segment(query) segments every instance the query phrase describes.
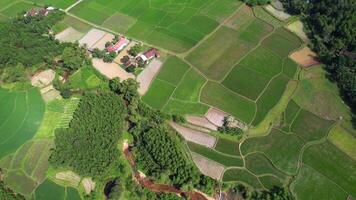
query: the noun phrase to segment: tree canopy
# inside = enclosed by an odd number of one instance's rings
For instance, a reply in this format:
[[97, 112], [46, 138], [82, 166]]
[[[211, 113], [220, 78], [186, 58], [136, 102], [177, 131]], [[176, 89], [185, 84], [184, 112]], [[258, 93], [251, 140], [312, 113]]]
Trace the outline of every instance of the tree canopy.
[[75, 112], [72, 120], [68, 129], [61, 129], [56, 132], [55, 137], [55, 146], [50, 157], [50, 163], [58, 167], [69, 167], [80, 174], [99, 178], [105, 175], [109, 171], [114, 169], [119, 170], [120, 166], [118, 162], [120, 153], [117, 147], [117, 143], [123, 130], [124, 131], [126, 111], [123, 101], [111, 92], [106, 92], [100, 91], [97, 93], [91, 92], [84, 95], [81, 100], [78, 108]]

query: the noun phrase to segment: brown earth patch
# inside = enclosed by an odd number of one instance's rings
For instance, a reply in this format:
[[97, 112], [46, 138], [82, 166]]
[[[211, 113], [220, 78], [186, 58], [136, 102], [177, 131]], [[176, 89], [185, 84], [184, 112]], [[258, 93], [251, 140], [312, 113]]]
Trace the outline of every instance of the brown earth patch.
[[311, 51], [308, 47], [304, 47], [304, 48], [295, 52], [290, 55], [290, 58], [300, 65], [307, 68], [308, 67], [309, 67], [320, 64], [317, 60], [317, 56], [315, 52]]
[[118, 65], [119, 64], [113, 63], [105, 63], [103, 60], [95, 58], [91, 60], [92, 61], [94, 68], [98, 70], [98, 71], [109, 79], [112, 79], [117, 77], [121, 79], [119, 80], [122, 81], [130, 78], [134, 79], [136, 77], [132, 74], [127, 72]]

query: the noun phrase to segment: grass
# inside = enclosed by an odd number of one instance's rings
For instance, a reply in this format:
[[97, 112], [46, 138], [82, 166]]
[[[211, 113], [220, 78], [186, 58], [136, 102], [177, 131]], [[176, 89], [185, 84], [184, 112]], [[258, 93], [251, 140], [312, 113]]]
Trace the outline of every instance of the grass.
[[43, 119], [41, 123], [35, 136], [35, 138], [42, 138], [53, 137], [54, 135], [54, 131], [57, 127], [57, 126], [61, 119], [64, 111], [65, 106], [67, 101], [62, 99], [60, 100], [54, 100], [48, 103], [47, 102], [46, 108]]
[[240, 156], [239, 146], [238, 142], [237, 142], [230, 140], [222, 138], [219, 138], [216, 144], [215, 149], [217, 151], [222, 153], [231, 155], [236, 156]]
[[222, 181], [225, 182], [242, 182], [251, 186], [258, 189], [258, 188], [262, 188], [262, 187], [257, 178], [252, 174], [246, 170], [245, 169], [241, 169], [233, 168], [234, 169], [230, 169], [226, 170], [223, 176]]
[[203, 73], [210, 79], [219, 80], [223, 79], [226, 75], [239, 59], [243, 57], [251, 47], [249, 43], [242, 40], [238, 39], [240, 32], [230, 28], [224, 26], [219, 28], [215, 33], [208, 38], [189, 54], [186, 59]]
[[16, 97], [16, 106], [15, 103], [11, 110], [2, 106], [8, 106], [8, 104], [1, 104], [0, 107], [1, 112], [0, 116], [4, 121], [0, 122], [0, 137], [1, 141], [0, 146], [0, 158], [1, 158], [8, 154], [13, 152], [17, 149], [23, 144], [34, 136], [42, 120], [43, 115], [45, 107], [44, 108], [44, 103], [37, 89], [33, 88], [25, 92], [15, 92], [5, 91], [8, 95], [0, 100], [5, 101], [14, 101], [14, 94]]
[[257, 18], [258, 18], [268, 23], [276, 28], [282, 26], [283, 23], [271, 15], [260, 6], [255, 6], [254, 8], [253, 6], [253, 11]]
[[279, 102], [286, 88], [289, 81], [287, 77], [283, 75], [279, 75], [273, 79], [262, 94], [257, 101], [257, 110], [256, 114], [252, 123], [255, 126], [262, 122], [263, 120], [271, 109]]
[[350, 108], [347, 107], [339, 95], [339, 91], [335, 83], [330, 82], [326, 77], [326, 71], [320, 66], [318, 67], [314, 67], [307, 70], [303, 70], [300, 76], [300, 86], [297, 91], [293, 98], [297, 104], [301, 106], [302, 108], [329, 120], [337, 120], [341, 115], [342, 119], [342, 126], [350, 133], [356, 138], [356, 132], [352, 126]]
[[338, 125], [333, 127], [328, 135], [328, 140], [341, 150], [351, 157], [352, 159], [356, 160], [356, 148], [354, 148], [356, 145], [356, 141], [355, 137], [354, 137], [344, 129], [341, 125]]
[[272, 32], [273, 28], [272, 26], [266, 23], [261, 20], [257, 19], [256, 19], [252, 21], [240, 35], [239, 37], [244, 41], [251, 43], [257, 44], [262, 38], [271, 32]]
[[62, 23], [67, 24], [67, 25], [72, 27], [82, 33], [85, 33], [89, 31], [92, 27], [89, 25], [75, 18], [68, 15], [66, 15], [62, 21]]
[[23, 13], [21, 12], [25, 12], [31, 9], [32, 8], [37, 7], [32, 4], [26, 2], [20, 1], [19, 1], [15, 3], [10, 5], [10, 6], [5, 9], [6, 10], [1, 11], [2, 14], [8, 17], [15, 17]]
[[258, 178], [264, 187], [268, 189], [272, 189], [277, 186], [278, 187], [283, 187], [283, 184], [280, 179], [277, 178], [273, 176], [267, 175], [259, 177]]
[[104, 27], [120, 33], [124, 33], [125, 32], [134, 24], [135, 24], [136, 20], [135, 18], [119, 13], [115, 13], [115, 14], [111, 16], [104, 21], [102, 25]]
[[157, 77], [158, 78], [162, 80], [166, 81], [174, 85], [178, 85], [183, 76], [190, 67], [189, 65], [177, 57], [173, 56], [171, 56], [167, 58], [167, 59], [164, 63]]
[[142, 100], [150, 106], [155, 109], [161, 109], [168, 101], [175, 88], [174, 86], [166, 82], [156, 78], [150, 87], [149, 91], [142, 97]]
[[282, 71], [283, 60], [281, 58], [271, 51], [261, 46], [260, 46], [243, 59], [240, 63], [240, 65], [242, 65], [250, 69], [260, 73], [270, 78], [276, 75]]
[[293, 182], [291, 186], [291, 190], [296, 199], [328, 199], [332, 200], [347, 199], [347, 193], [341, 188], [336, 184], [323, 175], [306, 165], [304, 164], [294, 182]]
[[348, 193], [352, 196], [356, 196], [356, 189], [353, 183], [356, 183], [356, 172], [355, 168], [356, 164], [356, 161], [352, 159], [344, 153], [329, 142], [324, 142], [324, 143], [312, 146], [306, 149], [303, 155], [303, 162], [321, 174], [322, 174], [341, 187]]
[[241, 158], [239, 157], [237, 157], [227, 156], [217, 152], [212, 149], [199, 145], [194, 143], [188, 142], [188, 144], [190, 151], [194, 152], [203, 156], [209, 159], [219, 163], [227, 167], [234, 166], [240, 167], [243, 166], [243, 162]]
[[69, 77], [70, 84], [75, 88], [86, 90], [97, 88], [104, 88], [108, 86], [108, 85], [107, 81], [102, 80], [96, 73], [97, 73], [92, 67], [86, 66], [81, 68], [78, 71]]
[[233, 69], [229, 74], [224, 80], [222, 84], [228, 88], [252, 100], [256, 100], [257, 98], [265, 88], [268, 83], [270, 79], [264, 75], [260, 73], [243, 66], [238, 65], [233, 68]]
[[195, 70], [191, 68], [183, 78], [173, 94], [174, 98], [186, 101], [198, 102], [199, 100], [201, 88], [202, 88], [206, 81], [206, 79]]
[[256, 137], [245, 140], [242, 144], [241, 149], [242, 153], [245, 155], [252, 152], [261, 152], [265, 154], [278, 169], [288, 174], [292, 174], [296, 173], [298, 160], [301, 149], [304, 143], [299, 137], [294, 134], [286, 134], [276, 129], [272, 129], [268, 136], [260, 137]]
[[263, 46], [264, 46], [278, 54], [281, 58], [287, 57], [290, 53], [290, 52], [299, 47], [300, 47], [301, 43], [301, 42], [298, 37], [289, 32], [283, 28], [279, 28], [271, 35], [262, 42]]
[[291, 126], [291, 131], [297, 134], [303, 139], [307, 141], [311, 141], [320, 139], [326, 136], [333, 123], [332, 121], [325, 120], [310, 112], [309, 111], [301, 110]]
[[0, 7], [1, 9], [0, 10], [6, 7], [7, 6], [8, 6], [14, 2], [13, 0], [2, 0], [0, 3]]
[[78, 192], [79, 191], [71, 187], [67, 187], [66, 190], [67, 190], [66, 195], [66, 199], [69, 200], [81, 200], [81, 198]]
[[298, 68], [298, 64], [296, 63], [292, 60], [288, 58], [286, 58], [285, 60], [284, 58], [283, 69], [283, 73], [291, 79], [293, 79], [295, 75]]
[[35, 188], [37, 186], [35, 181], [24, 173], [24, 172], [17, 170], [13, 171], [11, 171], [6, 174], [4, 181], [6, 185], [15, 191], [23, 195], [28, 195], [32, 193], [32, 192]]
[[251, 137], [258, 136], [262, 136], [268, 134], [271, 125], [275, 124], [279, 124], [280, 116], [282, 115], [286, 108], [292, 96], [298, 85], [298, 81], [290, 81], [287, 85], [287, 87], [278, 103], [271, 109], [265, 117], [263, 121], [256, 126], [252, 127], [248, 130], [247, 135]]
[[76, 2], [76, 0], [30, 0], [33, 1], [35, 3], [42, 5], [50, 5], [56, 7], [56, 8], [60, 8], [65, 9]]
[[205, 103], [218, 108], [233, 115], [239, 119], [249, 124], [253, 118], [255, 111], [255, 104], [251, 101], [244, 98], [228, 90], [217, 83], [209, 81], [203, 88], [201, 95], [201, 101]]
[[65, 197], [65, 188], [61, 186], [60, 186], [53, 182], [47, 179], [40, 185], [39, 185], [35, 192], [35, 198], [38, 199], [44, 199], [59, 200], [63, 200]]
[[203, 10], [202, 12], [217, 21], [221, 22], [234, 12], [242, 3], [237, 1], [221, 0], [220, 1], [216, 1], [204, 9]]
[[210, 107], [204, 104], [192, 102], [188, 102], [175, 99], [170, 99], [167, 104], [163, 109], [163, 111], [167, 112], [167, 113], [184, 115], [188, 114], [201, 116], [205, 114], [208, 110], [209, 108]]
[[254, 154], [250, 154], [245, 157], [245, 166], [248, 170], [257, 175], [261, 175], [268, 174], [274, 175], [278, 177], [282, 180], [286, 178], [286, 175], [280, 171], [275, 168], [272, 164], [263, 154], [259, 153], [252, 153]]

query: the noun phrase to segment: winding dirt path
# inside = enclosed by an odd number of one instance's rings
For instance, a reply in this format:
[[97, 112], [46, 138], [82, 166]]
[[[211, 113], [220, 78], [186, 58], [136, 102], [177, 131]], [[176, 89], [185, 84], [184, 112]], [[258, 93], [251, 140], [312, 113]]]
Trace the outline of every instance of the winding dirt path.
[[130, 165], [132, 170], [133, 170], [134, 177], [137, 182], [144, 187], [154, 192], [165, 193], [174, 193], [178, 195], [179, 196], [189, 197], [189, 199], [194, 200], [208, 200], [204, 195], [197, 191], [195, 191], [185, 192], [171, 185], [165, 184], [157, 184], [153, 181], [147, 177], [142, 176], [136, 169], [135, 167], [135, 163], [133, 155], [130, 150], [130, 148], [126, 140], [124, 143], [123, 148], [124, 154]]

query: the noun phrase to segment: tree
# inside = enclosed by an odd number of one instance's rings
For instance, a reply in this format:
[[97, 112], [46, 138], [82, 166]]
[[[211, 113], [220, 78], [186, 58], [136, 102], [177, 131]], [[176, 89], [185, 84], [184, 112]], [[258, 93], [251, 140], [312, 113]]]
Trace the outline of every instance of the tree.
[[291, 14], [298, 15], [303, 13], [307, 10], [308, 6], [308, 0], [280, 0], [282, 3], [284, 7], [287, 11], [287, 12]]
[[262, 5], [268, 4], [272, 1], [270, 0], [243, 0], [247, 5], [251, 6]]
[[6, 187], [4, 182], [1, 179], [0, 181], [0, 199], [7, 200], [23, 200], [25, 199], [24, 196], [21, 195], [16, 193], [10, 189]]
[[80, 68], [84, 65], [85, 61], [86, 58], [83, 55], [80, 48], [78, 47], [66, 47], [63, 51], [61, 58], [63, 62], [63, 67], [64, 67], [70, 71], [76, 70]]
[[97, 48], [94, 48], [92, 52], [92, 56], [95, 58], [103, 58], [105, 53], [105, 51], [103, 51]]
[[134, 45], [134, 46], [130, 48], [129, 53], [130, 55], [135, 57], [136, 56], [142, 51], [142, 45], [138, 44]]
[[126, 55], [119, 61], [122, 61], [120, 62], [124, 64], [127, 63], [129, 60], [130, 62], [130, 57]]
[[26, 80], [27, 79], [27, 75], [26, 71], [25, 66], [24, 66], [20, 63], [15, 66], [6, 68], [0, 76], [1, 79], [0, 80], [6, 83], [21, 82]]

